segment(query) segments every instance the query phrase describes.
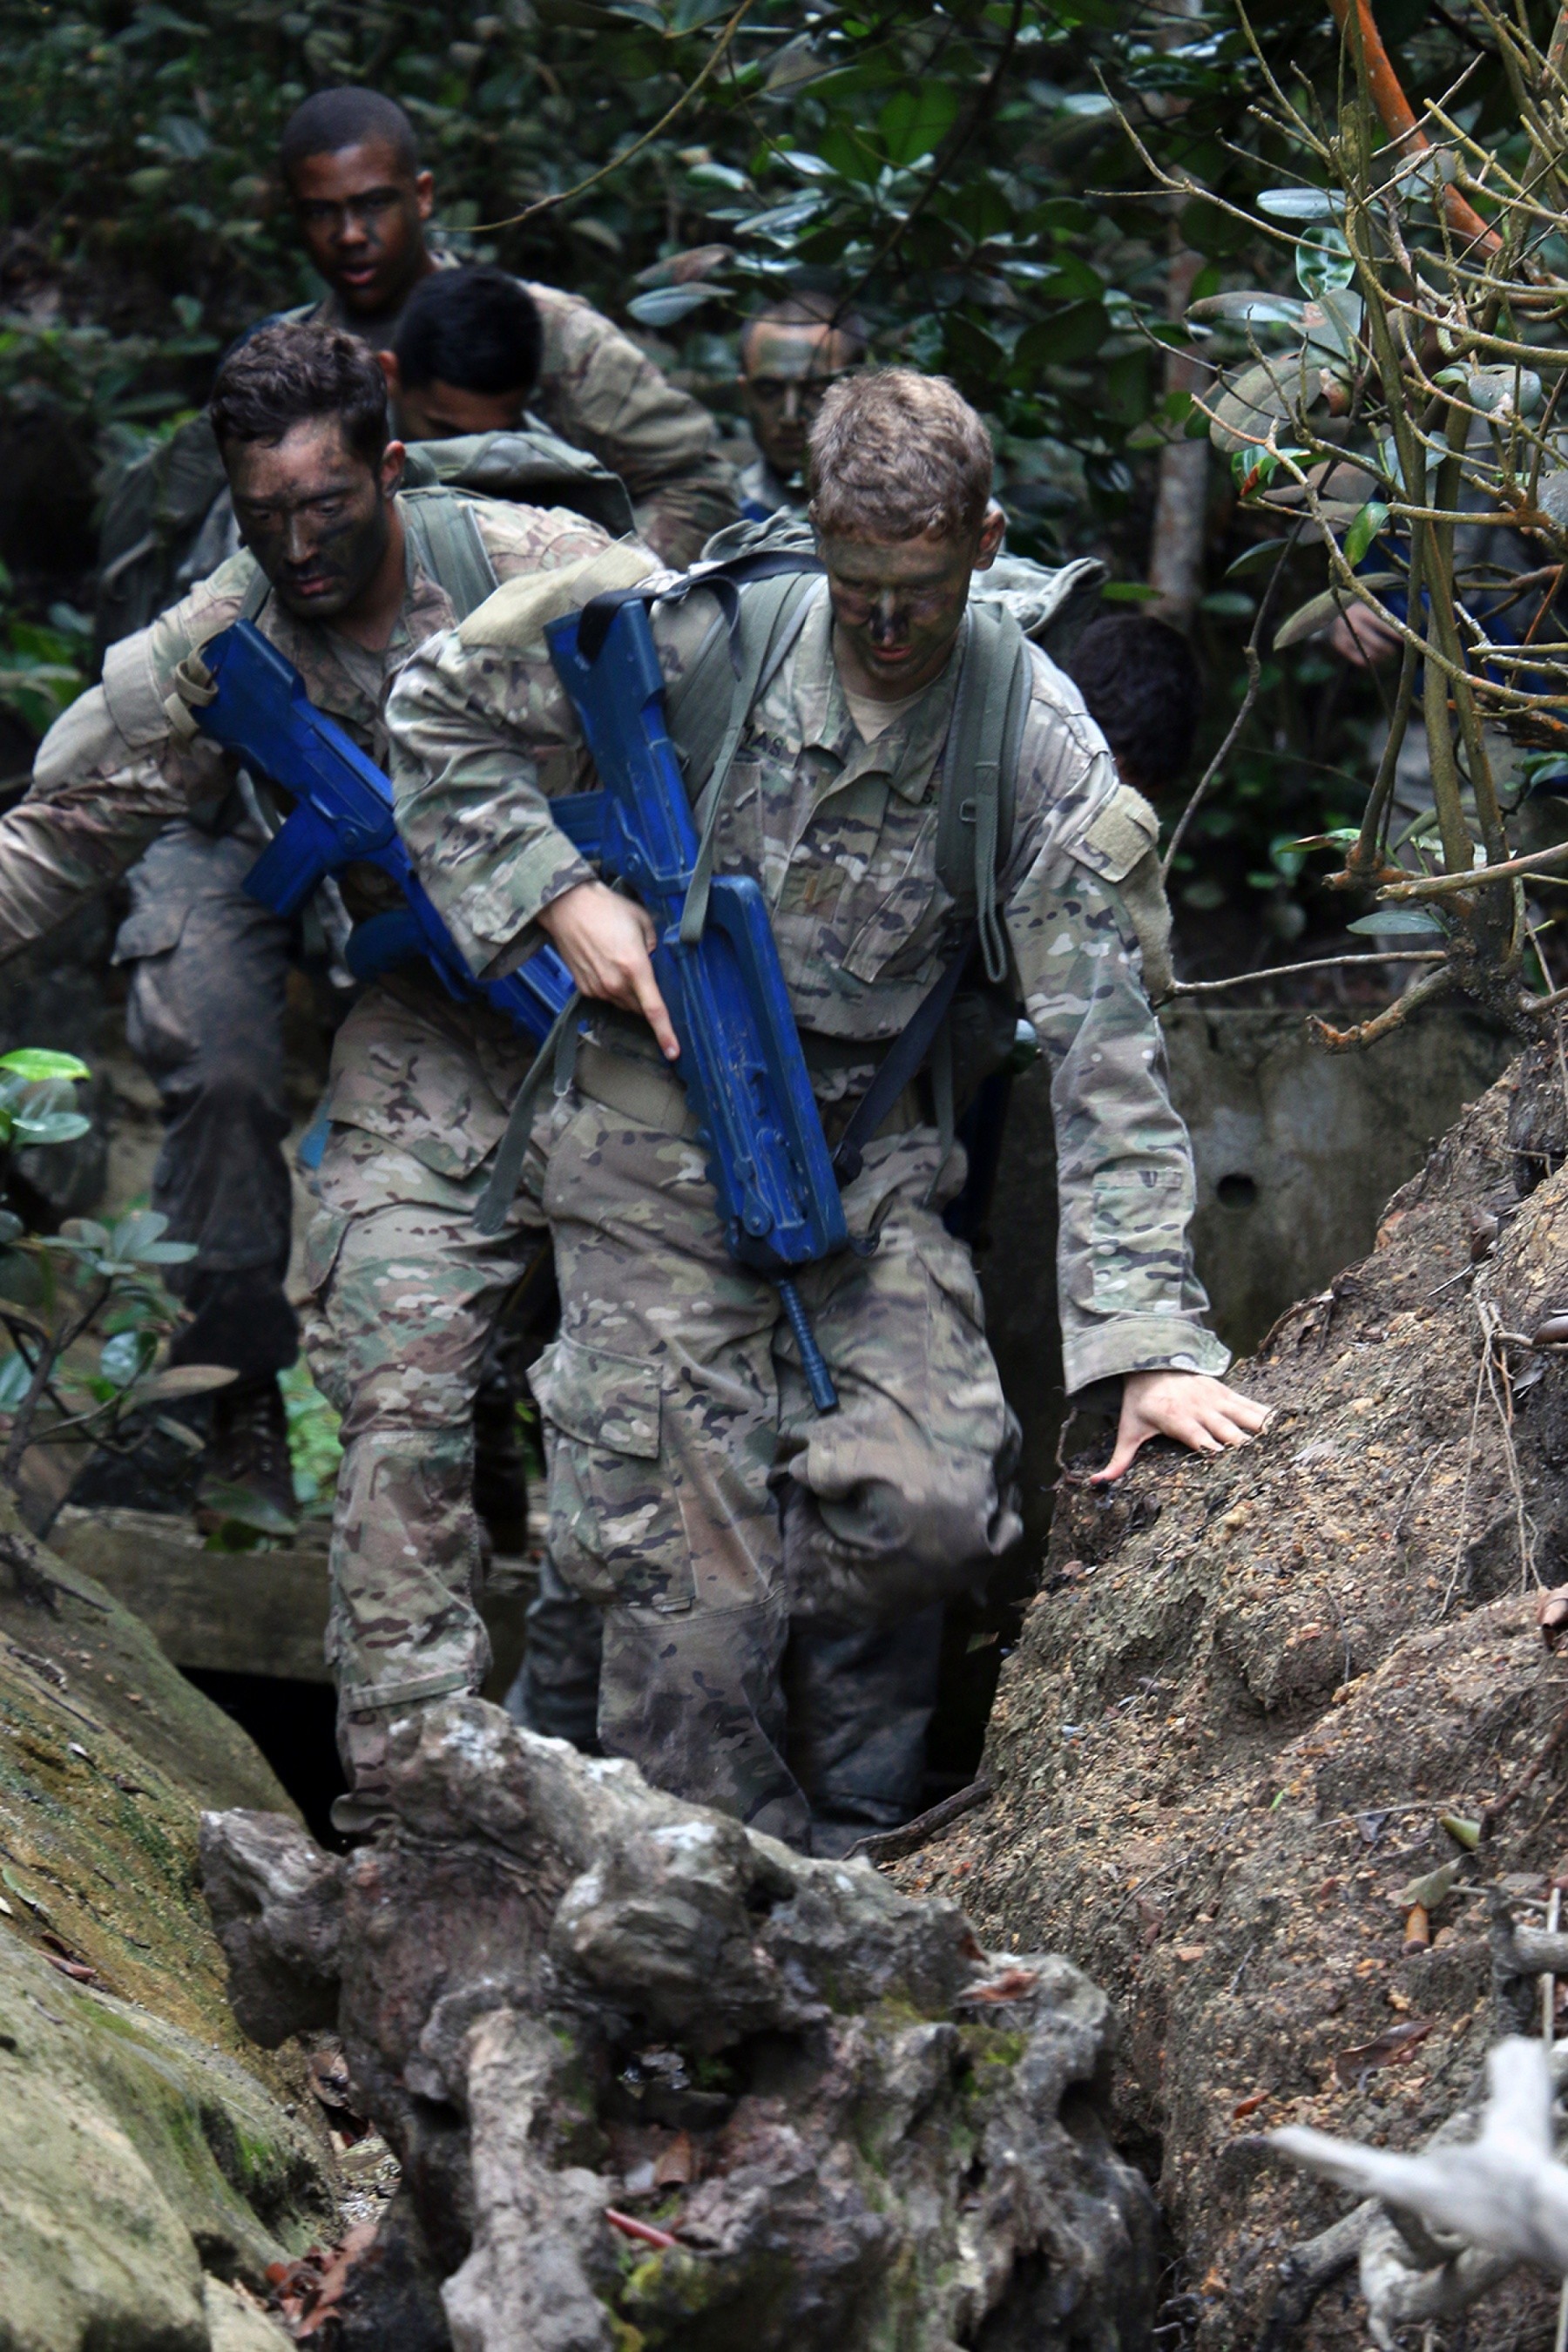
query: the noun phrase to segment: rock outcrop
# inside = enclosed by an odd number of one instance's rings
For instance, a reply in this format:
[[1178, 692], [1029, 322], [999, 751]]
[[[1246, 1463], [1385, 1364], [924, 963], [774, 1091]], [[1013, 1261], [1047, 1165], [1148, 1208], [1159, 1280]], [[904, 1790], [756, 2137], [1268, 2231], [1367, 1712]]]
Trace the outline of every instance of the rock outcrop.
[[401, 2352], [450, 2342], [468, 2352], [625, 2352], [676, 2345], [685, 2352], [863, 2352], [895, 2343], [909, 2352], [1090, 2352], [1142, 2344], [1153, 2302], [1153, 2209], [1145, 2183], [1112, 2149], [1104, 2128], [1112, 2031], [1105, 1997], [1056, 1955], [984, 1952], [955, 1905], [901, 1897], [868, 1864], [809, 1861], [727, 1819], [653, 1791], [629, 1764], [591, 1760], [519, 1729], [484, 1701], [455, 1698], [403, 1728], [392, 1768], [396, 1823], [343, 1862], [324, 1854], [291, 1823], [248, 1811], [209, 1814], [203, 1826], [203, 1871], [240, 2022], [266, 2044], [330, 2021], [341, 2033], [359, 2099], [403, 2159], [404, 2187], [361, 2287], [342, 2299], [344, 2344], [397, 2341]]
[[[1060, 1948], [1111, 1992], [1129, 2031], [1114, 2120], [1119, 2144], [1145, 2149], [1185, 2272], [1168, 2311], [1169, 2338], [1211, 2352], [1349, 2352], [1367, 2340], [1353, 2270], [1342, 2267], [1311, 2311], [1281, 2264], [1353, 2200], [1279, 2164], [1260, 2135], [1288, 2122], [1399, 2149], [1415, 2149], [1477, 2087], [1488, 2043], [1519, 2026], [1489, 1933], [1488, 1890], [1544, 1925], [1550, 1877], [1568, 1866], [1563, 1821], [1568, 1677], [1536, 1625], [1537, 1587], [1568, 1580], [1568, 1355], [1549, 1327], [1568, 1310], [1568, 1206], [1560, 1070], [1551, 1055], [1507, 1076], [1465, 1116], [1388, 1208], [1374, 1254], [1287, 1316], [1235, 1381], [1277, 1410], [1264, 1438], [1212, 1464], [1152, 1447], [1113, 1491], [1070, 1479], [1062, 1491], [1043, 1585], [1004, 1669], [986, 1754], [992, 1801], [896, 1873], [904, 1888], [963, 1899], [986, 1938]], [[1558, 2289], [1521, 2278], [1466, 2315], [1468, 2352], [1547, 2352]], [[1441, 1870], [1417, 1920], [1403, 1890]]]
[[295, 2062], [261, 2059], [237, 2032], [223, 1993], [223, 1966], [195, 1882], [198, 1822], [203, 1803], [288, 1804], [251, 1743], [172, 1668], [149, 1634], [77, 1568], [65, 1567], [0, 1507], [0, 2352], [260, 2352], [285, 2340], [244, 2292], [264, 2290], [266, 2266], [331, 2231], [335, 2209], [330, 2148]]

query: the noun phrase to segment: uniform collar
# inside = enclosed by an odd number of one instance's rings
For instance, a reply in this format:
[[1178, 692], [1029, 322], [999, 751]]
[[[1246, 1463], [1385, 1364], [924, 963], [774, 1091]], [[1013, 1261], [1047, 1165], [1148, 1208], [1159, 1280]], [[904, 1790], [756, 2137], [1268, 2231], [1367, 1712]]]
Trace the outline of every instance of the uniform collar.
[[796, 712], [803, 747], [822, 750], [842, 764], [836, 786], [867, 774], [884, 774], [892, 789], [911, 804], [923, 800], [948, 733], [968, 629], [966, 614], [946, 667], [914, 703], [872, 744], [863, 742], [848, 707], [832, 652], [832, 607], [825, 590], [802, 630], [795, 667]]

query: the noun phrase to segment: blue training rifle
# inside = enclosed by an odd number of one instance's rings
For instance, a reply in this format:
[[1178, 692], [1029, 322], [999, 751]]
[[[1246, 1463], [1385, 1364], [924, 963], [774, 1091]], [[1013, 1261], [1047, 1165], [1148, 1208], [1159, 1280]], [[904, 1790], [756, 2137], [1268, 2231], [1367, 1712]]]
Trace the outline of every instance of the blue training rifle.
[[700, 847], [682, 771], [665, 723], [663, 677], [646, 606], [636, 596], [589, 606], [545, 629], [554, 666], [578, 712], [605, 793], [599, 856], [605, 876], [628, 885], [657, 927], [652, 966], [680, 1046], [679, 1069], [713, 1184], [727, 1248], [737, 1261], [774, 1279], [795, 1338], [812, 1401], [819, 1412], [834, 1411], [837, 1399], [794, 1280], [795, 1270], [843, 1249], [848, 1238], [843, 1208], [761, 888], [751, 877], [723, 875], [708, 882], [705, 921], [696, 940], [682, 940], [682, 923]]
[[543, 1041], [572, 994], [571, 976], [552, 948], [542, 947], [516, 972], [490, 982], [475, 980], [423, 887], [395, 827], [392, 788], [388, 779], [332, 719], [311, 706], [299, 674], [252, 623], [242, 619], [204, 646], [201, 657], [216, 685], [212, 699], [192, 713], [205, 732], [291, 796], [296, 805], [245, 879], [247, 894], [283, 918], [299, 911], [325, 877], [356, 863], [374, 866], [398, 887], [406, 903], [356, 928], [349, 944], [349, 964], [360, 979], [422, 953], [455, 998], [484, 997], [537, 1042]]
[[[793, 1276], [847, 1244], [845, 1217], [761, 890], [748, 877], [714, 877], [700, 940], [683, 945], [679, 927], [699, 846], [682, 773], [664, 723], [662, 675], [644, 605], [620, 604], [589, 657], [574, 615], [548, 631], [554, 663], [578, 710], [605, 791], [552, 801], [551, 815], [580, 849], [635, 891], [658, 929], [652, 964], [681, 1047], [680, 1073], [708, 1158], [726, 1243], [733, 1257], [776, 1280], [816, 1409], [829, 1412], [838, 1402]], [[251, 623], [241, 619], [201, 649], [216, 690], [193, 715], [204, 731], [292, 797], [295, 806], [246, 878], [247, 893], [282, 917], [296, 913], [327, 876], [368, 862], [395, 882], [406, 903], [355, 927], [346, 958], [362, 980], [422, 954], [455, 998], [484, 998], [541, 1044], [572, 997], [571, 975], [548, 944], [502, 981], [476, 980], [420, 882], [395, 827], [391, 783], [338, 724], [310, 705], [299, 673]]]

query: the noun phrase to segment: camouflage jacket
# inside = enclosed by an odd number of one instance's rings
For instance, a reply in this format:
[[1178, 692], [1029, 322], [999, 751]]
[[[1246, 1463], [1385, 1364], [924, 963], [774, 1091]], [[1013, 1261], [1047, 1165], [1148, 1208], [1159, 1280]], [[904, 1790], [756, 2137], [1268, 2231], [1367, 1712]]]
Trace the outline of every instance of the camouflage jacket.
[[[102, 683], [79, 698], [57, 719], [38, 751], [29, 793], [0, 820], [0, 959], [49, 932], [84, 897], [111, 883], [138, 859], [166, 823], [189, 816], [210, 829], [226, 828], [237, 814], [234, 765], [215, 744], [172, 729], [168, 708], [181, 662], [237, 619], [258, 577], [254, 559], [241, 551], [149, 625], [110, 648]], [[310, 699], [337, 720], [383, 766], [389, 749], [381, 711], [391, 678], [415, 648], [452, 627], [455, 609], [443, 587], [422, 569], [409, 533], [405, 602], [385, 653], [369, 653], [324, 625], [300, 621], [268, 596], [257, 624], [302, 675]], [[476, 499], [470, 504], [500, 581], [577, 562], [606, 545], [605, 533], [575, 515]], [[361, 904], [384, 903], [387, 885], [374, 871], [361, 877]]]
[[[679, 567], [694, 561], [708, 537], [736, 520], [739, 510], [732, 473], [719, 454], [717, 425], [697, 401], [673, 384], [631, 339], [583, 299], [557, 289], [524, 280], [524, 287], [539, 309], [544, 331], [542, 360], [532, 407], [542, 421], [564, 440], [590, 453], [622, 478], [633, 501], [640, 537], [668, 563]], [[330, 296], [310, 314], [353, 333], [358, 331], [354, 318]]]
[[[1166, 1093], [1162, 1038], [1142, 985], [1141, 949], [1118, 884], [1151, 859], [1157, 827], [1148, 805], [1123, 785], [1073, 683], [1033, 647], [1033, 692], [1019, 760], [1016, 826], [997, 891], [1021, 993], [1049, 1059], [1058, 1154], [1058, 1274], [1068, 1391], [1141, 1367], [1224, 1370], [1228, 1354], [1200, 1321], [1206, 1303], [1191, 1265], [1194, 1169], [1186, 1135]], [[954, 699], [958, 660], [872, 744], [860, 739], [837, 677], [825, 586], [784, 663], [752, 709], [731, 775], [717, 835], [716, 870], [752, 874], [767, 897], [784, 976], [804, 1036], [836, 1040], [821, 1097], [862, 1092], [884, 1042], [898, 1034], [961, 940], [963, 927], [935, 870], [939, 772]], [[544, 600], [525, 582], [491, 598], [458, 631], [424, 646], [401, 673], [387, 709], [401, 828], [432, 895], [474, 969], [509, 970], [537, 944], [539, 910], [592, 872], [549, 816], [549, 796], [581, 783], [559, 764], [577, 729], [539, 637]], [[656, 611], [655, 630], [668, 677], [679, 677], [716, 616], [701, 592]], [[592, 576], [569, 584], [573, 603], [611, 581]]]

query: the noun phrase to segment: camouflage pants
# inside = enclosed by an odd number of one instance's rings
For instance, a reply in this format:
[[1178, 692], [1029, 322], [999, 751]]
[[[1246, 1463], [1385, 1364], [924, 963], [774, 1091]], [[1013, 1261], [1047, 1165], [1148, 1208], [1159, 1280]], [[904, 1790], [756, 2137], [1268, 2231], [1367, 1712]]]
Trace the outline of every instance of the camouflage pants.
[[[952, 1587], [1017, 1529], [1005, 1488], [1015, 1433], [983, 1335], [969, 1258], [922, 1202], [937, 1170], [930, 1130], [879, 1143], [847, 1200], [853, 1231], [878, 1230], [876, 1253], [811, 1270], [804, 1286], [844, 1402], [828, 1423], [812, 1413], [774, 1289], [728, 1259], [699, 1152], [687, 1138], [625, 1118], [574, 1090], [541, 1115], [521, 1197], [502, 1234], [487, 1241], [472, 1223], [489, 1160], [443, 1175], [392, 1135], [335, 1119], [319, 1176], [306, 1344], [318, 1382], [343, 1415], [329, 1648], [346, 1710], [391, 1709], [482, 1680], [489, 1646], [474, 1604], [481, 1558], [472, 1500], [472, 1404], [491, 1329], [538, 1237], [541, 1197], [552, 1227], [563, 1331], [536, 1373], [551, 1470], [551, 1549], [563, 1589], [596, 1602], [604, 1632], [597, 1730], [606, 1751], [633, 1758], [654, 1781], [806, 1844], [809, 1808], [790, 1759], [825, 1792], [871, 1712], [928, 1715], [935, 1653], [929, 1615], [922, 1670], [904, 1641], [900, 1703], [890, 1703], [886, 1674], [900, 1643], [867, 1643], [829, 1617], [815, 1628], [837, 1666], [790, 1672], [801, 1720], [788, 1727], [783, 1673], [792, 1587], [809, 1611], [815, 1584], [837, 1606], [847, 1572]], [[480, 1129], [494, 1112], [477, 1065], [461, 1066], [451, 1040], [403, 1017], [376, 1034], [368, 1001], [339, 1038], [352, 1077], [333, 1100], [395, 1131], [401, 1114], [431, 1134]], [[425, 1118], [425, 1096], [456, 1102], [466, 1086], [467, 1121]], [[897, 1819], [911, 1801], [893, 1768], [880, 1794]], [[917, 1613], [895, 1590], [884, 1612], [893, 1622]], [[886, 1825], [876, 1806], [856, 1826]]]
[[[775, 1287], [735, 1264], [724, 1249], [700, 1150], [685, 1131], [679, 1092], [665, 1080], [668, 1115], [637, 1118], [578, 1091], [555, 1108], [542, 1197], [554, 1244], [563, 1328], [531, 1376], [543, 1414], [550, 1475], [550, 1551], [559, 1578], [605, 1612], [598, 1730], [606, 1751], [633, 1757], [655, 1781], [800, 1843], [809, 1836], [808, 1804], [792, 1766], [783, 1666], [791, 1615], [841, 1634], [878, 1616], [893, 1625], [964, 1584], [1019, 1531], [1008, 1485], [1018, 1435], [984, 1336], [979, 1291], [967, 1253], [947, 1234], [934, 1205], [940, 1148], [929, 1128], [878, 1142], [845, 1201], [852, 1233], [876, 1235], [876, 1249], [807, 1269], [800, 1286], [841, 1398], [837, 1414], [814, 1413]], [[585, 1056], [584, 1087], [605, 1083], [605, 1056]]]
[[284, 1083], [283, 1015], [291, 927], [246, 896], [242, 883], [257, 855], [257, 843], [179, 824], [165, 830], [131, 874], [132, 909], [117, 938], [114, 961], [131, 965], [127, 1041], [158, 1087], [166, 1131], [153, 1179], [152, 1205], [169, 1217], [172, 1238], [195, 1244], [196, 1258], [170, 1275], [170, 1286], [194, 1313], [171, 1350], [175, 1361], [218, 1363], [253, 1379], [285, 1369], [298, 1354], [297, 1320], [283, 1291], [290, 1248], [292, 1194], [282, 1147], [290, 1121]]

